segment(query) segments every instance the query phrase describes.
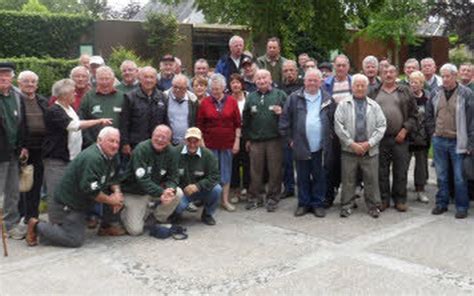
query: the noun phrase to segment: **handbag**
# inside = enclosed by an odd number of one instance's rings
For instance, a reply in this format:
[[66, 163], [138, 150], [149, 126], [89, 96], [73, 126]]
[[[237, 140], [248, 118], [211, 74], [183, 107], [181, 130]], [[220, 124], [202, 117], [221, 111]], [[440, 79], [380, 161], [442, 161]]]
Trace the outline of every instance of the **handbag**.
[[468, 155], [466, 155], [463, 160], [463, 172], [466, 179], [467, 180], [474, 180], [474, 155], [472, 154]]
[[33, 185], [34, 166], [31, 164], [27, 165], [27, 159], [20, 161], [20, 170], [19, 187], [19, 191], [22, 193], [28, 192], [32, 189]]

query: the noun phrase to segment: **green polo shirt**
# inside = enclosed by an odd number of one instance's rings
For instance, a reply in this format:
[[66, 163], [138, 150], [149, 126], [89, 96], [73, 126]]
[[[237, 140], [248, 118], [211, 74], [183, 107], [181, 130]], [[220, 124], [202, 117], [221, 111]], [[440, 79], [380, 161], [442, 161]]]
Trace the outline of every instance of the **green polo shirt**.
[[19, 119], [18, 108], [16, 100], [14, 93], [10, 90], [7, 96], [5, 96], [0, 92], [0, 108], [1, 116], [3, 119], [3, 123], [5, 127], [6, 134], [8, 143], [9, 143], [10, 147], [16, 147], [18, 142], [18, 125]]
[[142, 195], [148, 195], [159, 198], [166, 188], [170, 188], [177, 189], [179, 179], [175, 149], [170, 145], [162, 151], [158, 152], [154, 149], [150, 140], [145, 140], [136, 146], [131, 157], [131, 164], [129, 167], [126, 180], [122, 188], [123, 192]]

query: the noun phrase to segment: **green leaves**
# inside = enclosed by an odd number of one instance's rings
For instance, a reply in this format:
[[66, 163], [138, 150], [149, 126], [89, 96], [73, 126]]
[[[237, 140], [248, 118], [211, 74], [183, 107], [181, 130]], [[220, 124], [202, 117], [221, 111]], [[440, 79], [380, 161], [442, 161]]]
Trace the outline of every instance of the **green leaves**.
[[144, 29], [148, 34], [147, 45], [156, 53], [154, 58], [157, 58], [162, 55], [173, 52], [171, 51], [177, 43], [184, 38], [179, 34], [179, 24], [175, 16], [171, 14], [150, 13], [147, 16], [146, 22], [142, 24]]

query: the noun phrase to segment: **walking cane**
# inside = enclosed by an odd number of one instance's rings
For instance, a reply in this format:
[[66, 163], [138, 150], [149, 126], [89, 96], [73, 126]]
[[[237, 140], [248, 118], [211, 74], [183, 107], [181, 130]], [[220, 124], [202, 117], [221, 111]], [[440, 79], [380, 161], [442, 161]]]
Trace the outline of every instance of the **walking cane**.
[[1, 232], [3, 248], [4, 253], [4, 257], [8, 257], [7, 239], [7, 233], [5, 224], [3, 222], [3, 209], [0, 208], [0, 225], [2, 229], [2, 234]]

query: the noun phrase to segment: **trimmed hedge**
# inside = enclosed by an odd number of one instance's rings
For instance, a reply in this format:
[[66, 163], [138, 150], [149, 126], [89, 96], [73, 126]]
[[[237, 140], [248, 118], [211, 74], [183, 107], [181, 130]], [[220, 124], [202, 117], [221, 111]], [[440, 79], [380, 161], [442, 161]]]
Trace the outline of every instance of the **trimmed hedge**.
[[20, 58], [0, 59], [0, 62], [8, 61], [16, 63], [16, 68], [15, 72], [16, 76], [21, 72], [27, 70], [35, 72], [39, 77], [38, 93], [47, 96], [51, 96], [51, 86], [57, 81], [64, 78], [68, 78], [70, 73], [71, 69], [78, 65], [78, 59], [72, 60], [49, 58], [40, 59], [40, 58], [31, 57], [29, 58]]
[[31, 13], [12, 11], [0, 11], [0, 34], [2, 42], [0, 42], [0, 57], [14, 57], [27, 56], [65, 58], [78, 56], [79, 50], [80, 38], [91, 29], [94, 21], [91, 17], [80, 15], [40, 13]]

